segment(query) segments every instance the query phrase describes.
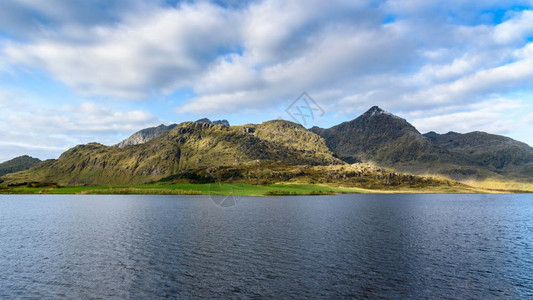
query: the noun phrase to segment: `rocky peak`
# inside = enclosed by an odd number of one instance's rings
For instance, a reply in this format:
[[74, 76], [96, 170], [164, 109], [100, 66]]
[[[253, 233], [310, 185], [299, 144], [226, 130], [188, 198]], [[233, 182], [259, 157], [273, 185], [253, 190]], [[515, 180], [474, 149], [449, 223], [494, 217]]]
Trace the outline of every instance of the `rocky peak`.
[[209, 119], [207, 118], [203, 118], [195, 121], [197, 123], [203, 123], [212, 124], [212, 121]]
[[219, 120], [211, 121], [211, 120], [207, 118], [203, 118], [196, 121], [194, 122], [199, 123], [203, 123], [215, 125], [222, 125], [226, 127], [229, 127], [230, 125], [228, 121], [226, 120]]
[[387, 113], [386, 111], [377, 106], [372, 106], [368, 111], [363, 114], [368, 115], [377, 115]]
[[405, 120], [389, 112], [384, 110], [377, 106], [374, 106], [372, 107], [361, 116], [364, 116], [369, 117], [386, 115], [387, 116], [394, 117], [394, 118], [403, 120]]

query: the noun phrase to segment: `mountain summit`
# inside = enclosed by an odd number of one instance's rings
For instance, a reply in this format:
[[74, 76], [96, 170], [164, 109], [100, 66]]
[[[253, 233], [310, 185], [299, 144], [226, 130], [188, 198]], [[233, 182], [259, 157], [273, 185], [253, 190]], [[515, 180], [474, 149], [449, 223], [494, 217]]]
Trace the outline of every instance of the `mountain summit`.
[[373, 106], [367, 111], [362, 115], [366, 116], [364, 115], [371, 117], [373, 116], [386, 115], [401, 119], [401, 118], [390, 113], [384, 110], [377, 106]]
[[373, 160], [388, 165], [393, 165], [401, 162], [414, 160], [418, 158], [417, 154], [421, 152], [426, 152], [432, 148], [432, 146], [428, 139], [421, 135], [415, 127], [410, 124], [404, 119], [387, 112], [376, 106], [374, 106], [356, 119], [325, 129], [314, 127], [309, 130], [321, 136], [325, 139], [328, 146], [339, 158], [351, 163], [356, 162]]
[[211, 124], [216, 125], [223, 125], [227, 127], [231, 126], [227, 120], [219, 120], [211, 121], [211, 120], [207, 118], [203, 118], [203, 119], [198, 120], [195, 122]]

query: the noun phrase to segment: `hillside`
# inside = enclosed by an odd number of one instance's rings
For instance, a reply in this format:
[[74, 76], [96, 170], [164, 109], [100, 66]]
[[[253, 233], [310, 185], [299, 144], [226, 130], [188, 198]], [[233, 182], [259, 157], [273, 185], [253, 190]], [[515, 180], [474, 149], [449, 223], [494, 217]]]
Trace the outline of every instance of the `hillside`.
[[[270, 121], [262, 124], [230, 127], [199, 122], [184, 122], [145, 143], [121, 147], [110, 147], [95, 143], [77, 146], [65, 152], [56, 160], [46, 161], [37, 168], [6, 177], [6, 181], [17, 182], [32, 181], [68, 184], [120, 184], [141, 183], [179, 174], [187, 174], [197, 169], [215, 176], [228, 176], [243, 169], [252, 168], [256, 165], [332, 165], [344, 163], [332, 156], [323, 140], [300, 125], [284, 121]], [[222, 174], [230, 167], [230, 175]]]
[[27, 155], [23, 155], [25, 156], [20, 156], [4, 162], [0, 164], [0, 177], [6, 174], [22, 171], [30, 168], [41, 162], [41, 159], [31, 157]]
[[477, 131], [464, 134], [453, 132], [449, 132], [445, 134], [438, 134], [432, 131], [423, 135], [428, 138], [436, 145], [464, 159], [471, 165], [480, 167], [495, 173], [510, 177], [529, 179], [533, 178], [533, 148], [526, 144], [507, 137]]

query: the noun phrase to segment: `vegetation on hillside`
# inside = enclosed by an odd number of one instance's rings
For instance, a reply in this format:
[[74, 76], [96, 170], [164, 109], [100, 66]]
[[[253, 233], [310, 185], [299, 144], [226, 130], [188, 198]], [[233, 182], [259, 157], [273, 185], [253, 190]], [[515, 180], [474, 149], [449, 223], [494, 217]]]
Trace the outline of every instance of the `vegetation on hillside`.
[[27, 155], [17, 157], [13, 159], [0, 163], [0, 177], [6, 174], [13, 173], [21, 171], [26, 170], [36, 165], [42, 161], [37, 158], [34, 158]]

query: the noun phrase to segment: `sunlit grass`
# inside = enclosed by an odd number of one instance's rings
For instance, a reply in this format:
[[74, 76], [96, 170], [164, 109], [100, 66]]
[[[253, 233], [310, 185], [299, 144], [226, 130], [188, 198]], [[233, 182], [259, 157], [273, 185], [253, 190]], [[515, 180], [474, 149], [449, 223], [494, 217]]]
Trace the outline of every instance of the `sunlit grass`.
[[478, 188], [492, 190], [512, 191], [516, 191], [533, 192], [533, 183], [522, 182], [516, 181], [512, 181], [492, 179], [487, 179], [485, 180], [472, 180], [462, 181], [466, 184], [473, 187]]

